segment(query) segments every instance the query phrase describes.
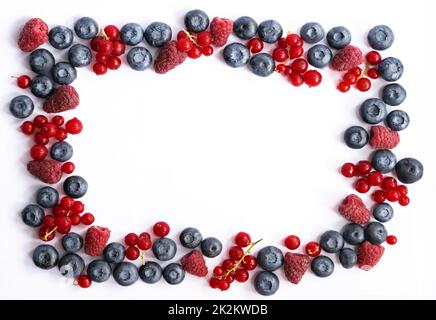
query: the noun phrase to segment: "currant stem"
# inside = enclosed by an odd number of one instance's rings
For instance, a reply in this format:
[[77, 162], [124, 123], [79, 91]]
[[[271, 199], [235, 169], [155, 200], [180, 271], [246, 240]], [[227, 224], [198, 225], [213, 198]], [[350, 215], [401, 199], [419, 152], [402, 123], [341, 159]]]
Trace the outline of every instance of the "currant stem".
[[185, 33], [192, 42], [196, 45], [198, 45], [195, 39], [186, 29], [182, 29], [183, 33], [184, 31]]
[[106, 34], [104, 30], [104, 28], [100, 28], [100, 32], [105, 40], [109, 40], [109, 38]]
[[257, 244], [264, 239], [259, 239], [250, 245], [250, 246], [245, 252], [239, 261], [230, 269], [222, 276], [219, 278], [225, 278], [230, 274], [236, 270], [243, 261], [245, 257], [249, 254], [256, 244]]

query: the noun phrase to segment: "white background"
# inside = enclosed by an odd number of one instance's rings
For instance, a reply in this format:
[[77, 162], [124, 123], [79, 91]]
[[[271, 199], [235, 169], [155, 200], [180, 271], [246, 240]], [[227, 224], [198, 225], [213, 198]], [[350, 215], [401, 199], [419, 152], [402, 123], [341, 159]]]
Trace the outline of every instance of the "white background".
[[[352, 191], [351, 181], [341, 177], [337, 170], [342, 163], [368, 158], [370, 148], [357, 151], [348, 149], [340, 139], [347, 126], [362, 124], [357, 115], [357, 107], [365, 98], [377, 96], [384, 82], [376, 81], [371, 92], [361, 93], [355, 90], [343, 95], [334, 88], [341, 74], [323, 69], [324, 81], [319, 88], [293, 87], [277, 73], [266, 79], [253, 76], [248, 69], [230, 69], [220, 59], [220, 49], [215, 56], [187, 62], [165, 75], [157, 75], [151, 70], [136, 73], [125, 65], [117, 71], [98, 78], [88, 69], [80, 69], [74, 85], [82, 97], [78, 111], [64, 113], [66, 119], [77, 115], [84, 123], [83, 134], [67, 139], [73, 146], [77, 172], [89, 181], [89, 191], [84, 200], [87, 210], [96, 215], [96, 224], [109, 227], [112, 231], [111, 241], [118, 241], [128, 232], [150, 231], [150, 225], [159, 220], [169, 221], [172, 228], [171, 236], [175, 238], [183, 227], [196, 226], [206, 236], [217, 236], [228, 247], [234, 234], [241, 230], [249, 231], [254, 239], [263, 238], [262, 245], [272, 244], [284, 249], [280, 241], [288, 234], [298, 234], [304, 243], [315, 239], [326, 229], [339, 229], [346, 221], [336, 213], [337, 204]], [[396, 36], [393, 47], [382, 54], [400, 57], [406, 67], [401, 82], [408, 91], [408, 98], [402, 106], [411, 116], [411, 126], [401, 134], [402, 143], [394, 150], [398, 157], [414, 156], [425, 164], [425, 176], [418, 184], [410, 186], [411, 205], [405, 209], [395, 205], [395, 218], [387, 224], [388, 231], [399, 238], [397, 246], [388, 246], [380, 264], [370, 272], [343, 269], [338, 263], [332, 277], [320, 279], [309, 272], [298, 286], [290, 285], [280, 270], [281, 288], [273, 298], [285, 299], [362, 298], [435, 298], [434, 212], [435, 178], [434, 121], [436, 117], [434, 97], [435, 7], [432, 1], [367, 1], [354, 5], [347, 1], [312, 1], [299, 3], [287, 1], [152, 1], [131, 1], [114, 3], [77, 0], [66, 5], [54, 4], [47, 1], [13, 1], [0, 13], [1, 49], [0, 173], [1, 221], [0, 298], [167, 299], [179, 298], [196, 299], [259, 298], [251, 284], [234, 284], [228, 292], [209, 289], [207, 281], [188, 275], [180, 286], [170, 286], [163, 281], [153, 287], [138, 281], [133, 287], [121, 288], [113, 280], [81, 290], [53, 270], [43, 271], [33, 266], [30, 255], [38, 241], [34, 231], [22, 224], [19, 213], [24, 206], [34, 200], [34, 193], [41, 184], [26, 172], [30, 141], [18, 131], [20, 122], [9, 115], [8, 106], [10, 99], [21, 93], [10, 76], [30, 73], [23, 53], [15, 46], [19, 27], [32, 16], [42, 17], [51, 27], [59, 24], [71, 27], [76, 19], [85, 15], [95, 18], [101, 25], [137, 22], [144, 26], [153, 21], [165, 21], [173, 27], [174, 34], [181, 28], [184, 13], [190, 9], [201, 8], [212, 18], [218, 16], [234, 19], [249, 14], [259, 21], [271, 18], [278, 20], [286, 30], [295, 31], [305, 22], [318, 21], [328, 30], [335, 25], [345, 25], [351, 30], [354, 44], [367, 51], [366, 32], [377, 23], [392, 26]], [[210, 270], [224, 258], [225, 252], [219, 258], [207, 261]], [[36, 111], [40, 112], [41, 101], [36, 100]], [[180, 249], [177, 258], [187, 252]]]

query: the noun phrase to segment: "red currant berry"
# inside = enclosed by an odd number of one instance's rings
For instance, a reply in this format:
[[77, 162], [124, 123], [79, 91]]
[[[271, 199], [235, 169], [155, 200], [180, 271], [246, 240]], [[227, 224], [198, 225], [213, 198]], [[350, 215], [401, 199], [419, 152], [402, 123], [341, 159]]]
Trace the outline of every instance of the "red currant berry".
[[41, 145], [47, 145], [49, 142], [49, 138], [42, 134], [38, 133], [39, 134], [35, 134], [34, 141], [35, 139], [36, 144]]
[[368, 175], [368, 182], [369, 182], [371, 186], [380, 186], [382, 183], [383, 179], [383, 175], [378, 171], [371, 171]]
[[346, 73], [345, 73], [343, 77], [343, 81], [348, 84], [351, 85], [355, 84], [357, 81], [357, 77], [354, 73], [348, 72]]
[[279, 64], [276, 66], [276, 70], [278, 73], [282, 73], [281, 74], [285, 72], [286, 68], [287, 67], [283, 64]]
[[69, 216], [71, 221], [71, 223], [74, 227], [75, 226], [80, 224], [80, 215], [78, 214], [73, 214]]
[[229, 257], [233, 260], [237, 261], [241, 259], [244, 253], [243, 249], [241, 247], [237, 246], [234, 246], [230, 248], [229, 253]]
[[61, 115], [58, 115], [54, 116], [51, 120], [51, 122], [57, 127], [61, 127], [64, 123], [64, 117], [60, 116]]
[[290, 250], [294, 250], [298, 248], [300, 245], [300, 240], [298, 236], [294, 235], [290, 235], [286, 237], [284, 241], [285, 246]]
[[130, 233], [126, 235], [124, 239], [125, 244], [129, 246], [135, 246], [139, 238], [135, 233]]
[[92, 39], [90, 43], [91, 49], [97, 52], [99, 51], [100, 40], [101, 41], [105, 39], [101, 36], [97, 36], [93, 38]]
[[202, 31], [197, 34], [197, 42], [201, 47], [205, 47], [210, 45], [212, 42], [212, 36], [210, 32], [206, 31]]
[[220, 279], [216, 278], [211, 278], [209, 282], [209, 286], [214, 289], [218, 288], [219, 287]]
[[136, 243], [137, 247], [141, 250], [143, 250], [145, 251], [150, 249], [152, 245], [152, 243], [150, 239], [145, 239], [139, 238]]
[[30, 121], [25, 121], [21, 126], [21, 130], [24, 134], [29, 135], [30, 135], [34, 132], [35, 128], [34, 124]]
[[102, 54], [106, 54], [106, 55], [111, 53], [113, 49], [112, 42], [109, 40], [103, 39], [99, 41], [98, 46], [98, 52]]
[[289, 47], [286, 41], [286, 38], [283, 37], [279, 39], [277, 43], [278, 47], [287, 49]]
[[347, 72], [349, 72], [356, 75], [358, 78], [361, 75], [362, 71], [359, 67], [355, 67], [351, 69]]
[[160, 221], [161, 222], [157, 222], [153, 227], [153, 233], [158, 237], [164, 237], [168, 235], [170, 231], [170, 227], [166, 222]]
[[303, 47], [299, 46], [300, 47], [291, 47], [291, 49], [289, 51], [289, 56], [292, 60], [293, 59], [297, 58], [303, 55], [304, 51]]
[[114, 56], [109, 56], [107, 60], [106, 67], [112, 70], [117, 70], [121, 65], [121, 61], [118, 57]]
[[17, 85], [19, 88], [24, 89], [29, 88], [31, 85], [31, 79], [30, 77], [26, 75], [22, 75], [17, 78]]
[[301, 47], [303, 44], [303, 42], [300, 36], [296, 34], [288, 34], [286, 38], [286, 43], [291, 47]]
[[62, 208], [67, 210], [71, 209], [74, 203], [74, 199], [68, 196], [61, 197], [60, 204]]
[[40, 133], [41, 133], [47, 137], [49, 138], [54, 136], [57, 130], [57, 127], [52, 123], [47, 123], [42, 126]]
[[315, 87], [319, 85], [321, 83], [322, 79], [322, 74], [315, 70], [310, 70], [306, 72], [305, 71], [303, 78], [304, 78], [304, 82], [310, 87]]
[[362, 176], [367, 174], [371, 171], [372, 167], [371, 163], [369, 161], [363, 160], [361, 161], [359, 161], [356, 166], [357, 173]]
[[398, 203], [402, 206], [407, 206], [410, 202], [410, 198], [407, 196], [403, 196], [405, 195], [399, 197], [401, 198], [398, 199]]
[[292, 74], [292, 70], [289, 66], [285, 66], [285, 68], [284, 75], [286, 76], [290, 76]]
[[213, 47], [209, 45], [210, 46], [206, 46], [202, 48], [202, 54], [205, 56], [211, 56], [213, 53]]
[[213, 271], [213, 275], [216, 277], [220, 277], [220, 276], [224, 275], [224, 269], [220, 266], [216, 266]]
[[93, 70], [96, 75], [103, 75], [107, 72], [107, 68], [106, 65], [100, 62], [98, 62], [93, 65]]
[[366, 54], [366, 61], [371, 65], [377, 65], [381, 62], [382, 58], [380, 54], [376, 51], [371, 51]]
[[74, 202], [71, 208], [72, 213], [76, 214], [80, 214], [84, 212], [85, 206], [82, 201], [74, 201]]
[[369, 79], [367, 78], [360, 78], [356, 83], [356, 87], [359, 91], [364, 92], [368, 91], [371, 87], [371, 83]]
[[107, 25], [104, 29], [104, 34], [111, 40], [116, 40], [119, 38], [119, 34], [120, 34], [119, 30], [116, 26], [112, 25]]
[[55, 217], [62, 216], [66, 216], [68, 212], [68, 210], [61, 207], [63, 206], [59, 205], [53, 208], [53, 214]]
[[104, 65], [106, 65], [107, 61], [108, 55], [100, 53], [97, 53], [96, 56], [96, 61], [103, 64]]
[[347, 83], [343, 81], [339, 83], [337, 87], [338, 90], [343, 93], [348, 92], [350, 89], [350, 85]]
[[249, 246], [251, 243], [251, 238], [249, 234], [245, 232], [238, 232], [235, 237], [234, 241], [236, 245], [242, 248]]
[[288, 53], [286, 49], [280, 48], [275, 48], [273, 51], [272, 56], [275, 61], [279, 62], [283, 62], [287, 60], [288, 58]]
[[30, 154], [33, 159], [38, 160], [42, 160], [46, 158], [48, 154], [48, 149], [43, 145], [34, 145], [30, 150]]
[[227, 271], [231, 270], [234, 266], [235, 265], [234, 261], [230, 259], [227, 259], [223, 261], [222, 266], [225, 271]]
[[192, 59], [196, 59], [202, 56], [202, 51], [201, 47], [194, 45], [188, 52], [188, 57]]
[[245, 269], [249, 271], [255, 269], [257, 265], [257, 262], [256, 257], [255, 257], [252, 255], [246, 255], [242, 261], [241, 266]]
[[379, 78], [379, 74], [378, 70], [373, 68], [374, 69], [369, 69], [367, 72], [368, 77], [372, 79], [377, 79]]
[[302, 58], [298, 58], [293, 61], [291, 65], [291, 68], [293, 72], [301, 74], [307, 71], [308, 67], [308, 63], [306, 60]]
[[408, 190], [407, 186], [403, 185], [398, 185], [397, 189], [401, 195], [406, 195], [408, 194]]
[[42, 115], [39, 115], [34, 118], [33, 123], [36, 128], [41, 128], [44, 124], [48, 123], [48, 118], [46, 116]]
[[177, 34], [177, 40], [179, 40], [183, 38], [187, 38], [188, 36], [186, 31], [184, 30], [180, 30]]
[[389, 245], [393, 245], [397, 243], [397, 239], [396, 236], [392, 235], [388, 235], [390, 236], [387, 236], [386, 241]]
[[71, 228], [71, 221], [69, 217], [65, 216], [60, 216], [55, 218], [55, 222], [57, 229], [58, 232], [62, 234], [65, 234], [69, 232]]
[[46, 215], [43, 220], [43, 225], [48, 228], [54, 228], [56, 226], [55, 223], [55, 217], [52, 215]]
[[55, 238], [56, 232], [53, 228], [47, 228], [46, 226], [42, 226], [39, 230], [38, 232], [39, 238], [43, 241], [50, 241]]
[[138, 258], [140, 255], [140, 251], [137, 247], [133, 246], [130, 246], [126, 249], [125, 254], [126, 258], [133, 261], [134, 260], [138, 259]]
[[320, 243], [314, 242], [313, 241], [308, 243], [307, 243], [305, 247], [306, 254], [310, 256], [310, 257], [314, 257], [318, 256], [321, 252], [321, 248], [319, 244]]
[[78, 134], [82, 131], [83, 127], [82, 123], [78, 118], [74, 118], [68, 121], [67, 120], [65, 127], [68, 133], [73, 134]]
[[118, 40], [112, 42], [113, 49], [111, 54], [114, 56], [120, 56], [125, 53], [125, 49], [126, 47], [124, 43]]
[[258, 53], [262, 51], [264, 47], [264, 45], [263, 41], [258, 38], [253, 38], [248, 41], [247, 46], [251, 53]]
[[369, 191], [370, 189], [370, 185], [367, 179], [361, 178], [357, 180], [355, 184], [355, 189], [360, 193], [365, 193]]
[[55, 138], [59, 141], [64, 141], [68, 136], [68, 134], [66, 130], [62, 128], [58, 128], [55, 134]]
[[151, 239], [150, 234], [147, 232], [143, 232], [139, 234], [139, 237], [140, 239], [149, 240]]
[[82, 274], [77, 279], [77, 284], [82, 288], [87, 288], [91, 286], [92, 285], [92, 281], [88, 275]]
[[400, 192], [395, 189], [391, 189], [386, 191], [386, 199], [391, 202], [395, 202], [399, 200], [400, 196]]
[[382, 190], [376, 190], [372, 195], [373, 200], [377, 203], [383, 203], [386, 199], [386, 195], [384, 191]]
[[341, 168], [341, 174], [344, 176], [349, 178], [355, 176], [356, 174], [356, 168], [354, 164], [352, 163], [345, 163]]
[[90, 213], [86, 213], [81, 216], [81, 223], [85, 225], [91, 225], [95, 220], [94, 216]]
[[382, 182], [382, 187], [384, 190], [388, 190], [397, 188], [397, 180], [395, 178], [391, 177], [385, 177]]
[[298, 87], [300, 86], [304, 83], [304, 79], [302, 75], [297, 73], [292, 73], [288, 76], [288, 80], [293, 86]]
[[243, 269], [237, 269], [235, 273], [235, 280], [242, 283], [246, 282], [249, 278], [249, 274], [247, 270]]
[[225, 291], [229, 289], [230, 287], [230, 282], [224, 279], [220, 279], [219, 282], [218, 287], [221, 291]]
[[177, 48], [179, 51], [186, 52], [190, 51], [193, 46], [193, 44], [189, 38], [187, 37], [183, 37], [185, 38], [180, 38], [177, 42]]

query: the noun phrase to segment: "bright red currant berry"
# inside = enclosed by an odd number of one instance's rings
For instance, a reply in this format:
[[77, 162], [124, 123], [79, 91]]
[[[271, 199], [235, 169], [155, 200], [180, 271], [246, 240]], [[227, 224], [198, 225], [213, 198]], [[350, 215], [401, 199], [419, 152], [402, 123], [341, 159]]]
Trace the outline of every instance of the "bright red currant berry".
[[220, 279], [218, 284], [218, 288], [222, 291], [225, 291], [229, 289], [230, 287], [230, 282], [224, 279]]
[[293, 72], [301, 74], [307, 71], [308, 67], [308, 63], [306, 60], [302, 58], [298, 58], [293, 61], [291, 65], [291, 68]]
[[50, 241], [55, 238], [56, 232], [54, 229], [55, 228], [47, 228], [46, 226], [42, 226], [39, 230], [38, 232], [39, 238], [43, 241]]
[[78, 214], [73, 214], [69, 216], [71, 221], [71, 223], [74, 227], [75, 226], [80, 224], [80, 215]]
[[29, 88], [31, 85], [31, 79], [30, 77], [26, 75], [22, 75], [17, 78], [17, 85], [19, 88], [24, 89]]
[[82, 201], [74, 201], [74, 202], [71, 208], [72, 213], [76, 214], [80, 214], [84, 212], [85, 206]]
[[398, 192], [399, 190], [400, 195], [406, 195], [408, 194], [408, 190], [407, 186], [403, 185], [398, 185], [397, 188]]
[[140, 255], [140, 251], [137, 247], [133, 246], [130, 246], [126, 249], [125, 254], [126, 258], [133, 261], [134, 260], [138, 259], [138, 258]]
[[359, 91], [364, 92], [368, 91], [371, 87], [371, 83], [369, 79], [367, 78], [360, 78], [356, 83], [356, 87]]
[[355, 84], [357, 81], [357, 77], [354, 73], [348, 72], [346, 73], [345, 73], [343, 77], [343, 81], [348, 84], [351, 85]]
[[214, 289], [218, 288], [219, 286], [220, 279], [216, 278], [211, 278], [209, 281], [209, 286]]
[[24, 134], [29, 135], [30, 135], [34, 132], [35, 128], [34, 124], [30, 121], [25, 121], [21, 126], [21, 130]]
[[288, 80], [293, 86], [298, 87], [300, 86], [304, 83], [304, 79], [302, 75], [297, 73], [292, 73], [288, 76]]
[[110, 40], [103, 39], [99, 41], [98, 48], [98, 52], [102, 54], [109, 54], [112, 52], [113, 48], [112, 43]]
[[281, 48], [285, 48], [285, 49], [289, 47], [286, 41], [286, 38], [283, 37], [279, 39], [277, 43], [277, 46]]
[[183, 38], [187, 38], [188, 36], [186, 31], [184, 30], [180, 30], [177, 34], [177, 40], [179, 40]]
[[391, 202], [395, 202], [399, 200], [400, 196], [400, 192], [395, 189], [391, 189], [386, 191], [386, 199]]
[[107, 73], [107, 69], [106, 65], [100, 62], [98, 62], [93, 65], [93, 70], [96, 75], [105, 75], [103, 74]]
[[118, 40], [116, 40], [112, 42], [113, 49], [111, 54], [114, 56], [120, 56], [125, 53], [125, 48], [126, 48], [124, 43]]
[[37, 135], [36, 133], [34, 139], [36, 144], [41, 145], [47, 145], [49, 142], [49, 138], [42, 134], [38, 133]]
[[263, 41], [258, 38], [253, 38], [248, 41], [247, 46], [251, 53], [258, 53], [262, 51], [264, 47], [264, 45]]
[[150, 249], [152, 245], [152, 243], [150, 239], [147, 239], [139, 238], [136, 243], [137, 247], [141, 250], [143, 250], [145, 251]]
[[66, 216], [69, 210], [65, 209], [60, 205], [58, 205], [54, 207], [52, 211], [53, 211], [53, 215], [56, 217], [61, 216]]
[[119, 33], [120, 35], [119, 29], [114, 25], [107, 25], [104, 29], [104, 34], [111, 40], [117, 40], [119, 37]]
[[188, 57], [192, 59], [196, 59], [202, 56], [202, 50], [200, 46], [194, 45], [188, 52]]
[[210, 45], [212, 42], [212, 36], [210, 32], [206, 31], [202, 31], [197, 34], [197, 42], [201, 47], [205, 47]]
[[285, 72], [286, 68], [287, 67], [283, 64], [277, 64], [276, 66], [276, 70], [275, 68], [276, 72], [277, 72], [281, 74], [283, 74]]
[[319, 243], [313, 241], [308, 243], [307, 243], [305, 247], [306, 254], [310, 256], [310, 257], [314, 257], [318, 256], [321, 252], [321, 248]]
[[378, 171], [371, 171], [368, 175], [368, 182], [369, 182], [371, 186], [380, 186], [382, 183], [383, 179], [383, 175]]
[[233, 260], [231, 259], [227, 259], [223, 261], [222, 266], [225, 271], [231, 270], [234, 266], [235, 264]]
[[68, 134], [66, 130], [62, 128], [58, 128], [55, 134], [55, 138], [59, 141], [64, 141], [68, 136]]
[[251, 238], [249, 234], [245, 232], [238, 232], [235, 237], [234, 241], [236, 245], [242, 248], [249, 246], [251, 243]]
[[97, 36], [93, 38], [92, 38], [90, 43], [91, 49], [97, 52], [99, 51], [100, 40], [101, 41], [105, 39], [101, 36]]
[[293, 59], [297, 58], [303, 55], [304, 51], [303, 47], [299, 46], [300, 47], [291, 47], [291, 49], [289, 51], [289, 56], [292, 60]]
[[46, 116], [42, 115], [39, 115], [34, 118], [33, 123], [36, 128], [41, 128], [44, 124], [48, 123], [48, 118]]
[[284, 75], [286, 76], [290, 76], [292, 73], [292, 68], [291, 70], [290, 66], [285, 66], [285, 68]]
[[288, 58], [288, 53], [286, 49], [280, 48], [275, 48], [273, 51], [272, 56], [275, 61], [279, 62], [283, 62], [287, 60]]
[[220, 276], [224, 275], [224, 269], [220, 266], [216, 266], [213, 271], [213, 275], [216, 277], [220, 277]]
[[256, 257], [255, 257], [252, 255], [246, 255], [242, 261], [241, 266], [245, 269], [249, 271], [255, 269], [257, 265], [257, 262]]
[[55, 218], [55, 222], [57, 229], [58, 232], [62, 234], [64, 234], [68, 233], [71, 229], [71, 221], [69, 217], [65, 216], [60, 216]]
[[91, 286], [92, 285], [92, 281], [88, 275], [82, 274], [77, 279], [77, 284], [82, 288], [87, 288]]
[[372, 79], [378, 79], [379, 77], [379, 73], [377, 69], [371, 68], [373, 69], [369, 69], [367, 72], [368, 77]]
[[366, 54], [366, 61], [371, 65], [377, 65], [381, 62], [382, 58], [380, 54], [376, 51], [371, 51]]
[[129, 246], [135, 246], [139, 238], [135, 233], [130, 233], [126, 235], [124, 239], [125, 244]]
[[290, 250], [294, 250], [298, 248], [300, 245], [300, 240], [298, 236], [294, 235], [290, 235], [286, 237], [284, 241], [285, 246]]
[[397, 188], [397, 180], [395, 178], [391, 177], [385, 177], [382, 182], [382, 187], [384, 190], [388, 190]]
[[356, 181], [355, 186], [356, 191], [357, 191], [360, 193], [367, 193], [370, 189], [370, 185], [367, 179], [361, 178]]
[[193, 46], [193, 44], [189, 38], [187, 37], [183, 37], [185, 38], [180, 38], [177, 42], [177, 48], [179, 51], [186, 52], [190, 51]]
[[64, 123], [64, 117], [60, 116], [61, 115], [58, 115], [54, 116], [51, 120], [51, 122], [57, 127], [61, 127]]
[[43, 225], [48, 228], [54, 228], [55, 226], [55, 217], [52, 215], [46, 215], [43, 220]]
[[118, 57], [114, 56], [109, 56], [107, 60], [106, 67], [112, 70], [117, 70], [121, 65], [121, 61]]
[[382, 203], [386, 201], [386, 195], [384, 191], [382, 190], [376, 190], [372, 195], [373, 200], [377, 203]]
[[315, 87], [319, 85], [321, 83], [322, 79], [322, 74], [315, 70], [310, 70], [306, 72], [305, 71], [303, 78], [304, 78], [304, 82], [310, 87]]
[[230, 248], [229, 253], [229, 257], [233, 260], [237, 261], [241, 259], [244, 253], [243, 249], [241, 247], [237, 246], [234, 246]]
[[143, 232], [139, 234], [139, 237], [140, 239], [149, 240], [151, 239], [150, 234], [147, 232]]
[[362, 176], [367, 174], [371, 171], [372, 167], [371, 163], [369, 161], [363, 160], [361, 161], [359, 161], [356, 166], [357, 173]]
[[96, 55], [96, 61], [103, 64], [104, 65], [106, 65], [107, 60], [108, 56], [109, 55], [98, 53]]
[[350, 89], [350, 85], [347, 83], [343, 81], [339, 83], [337, 87], [338, 90], [343, 93], [348, 92]]
[[46, 136], [46, 137], [50, 137], [49, 138], [54, 136], [57, 130], [57, 127], [52, 123], [48, 123], [43, 125], [40, 132]]
[[95, 220], [94, 216], [90, 213], [86, 213], [81, 216], [81, 223], [85, 225], [91, 225]]
[[389, 245], [393, 245], [397, 243], [397, 239], [396, 236], [392, 235], [388, 235], [390, 236], [387, 236], [386, 241]]
[[357, 76], [358, 78], [361, 75], [362, 71], [359, 67], [355, 67], [351, 69], [347, 72], [349, 72]]
[[205, 56], [211, 56], [213, 53], [213, 47], [209, 45], [210, 46], [206, 46], [202, 48], [202, 54]]
[[296, 34], [288, 34], [286, 38], [286, 43], [291, 47], [301, 47], [303, 44], [303, 42], [300, 36]]
[[71, 209], [75, 201], [74, 200], [74, 199], [68, 196], [61, 197], [60, 204], [62, 208], [67, 210]]
[[235, 273], [235, 280], [242, 283], [246, 282], [249, 278], [249, 274], [247, 270], [243, 269], [237, 269]]
[[65, 127], [68, 133], [73, 134], [78, 134], [82, 131], [83, 127], [82, 123], [78, 118], [74, 118], [68, 121], [67, 120]]
[[48, 150], [45, 146], [41, 145], [34, 145], [30, 150], [30, 154], [33, 159], [38, 160], [42, 160], [46, 158], [48, 154]]
[[341, 173], [344, 177], [348, 177], [348, 178], [352, 177], [356, 175], [356, 168], [354, 164], [352, 163], [344, 163], [341, 168]]
[[155, 224], [153, 227], [153, 233], [158, 237], [164, 237], [168, 235], [170, 231], [170, 226], [165, 222], [161, 221], [156, 223]]
[[405, 195], [401, 196], [398, 200], [398, 203], [402, 206], [407, 206], [410, 202], [410, 198], [407, 196], [403, 196]]

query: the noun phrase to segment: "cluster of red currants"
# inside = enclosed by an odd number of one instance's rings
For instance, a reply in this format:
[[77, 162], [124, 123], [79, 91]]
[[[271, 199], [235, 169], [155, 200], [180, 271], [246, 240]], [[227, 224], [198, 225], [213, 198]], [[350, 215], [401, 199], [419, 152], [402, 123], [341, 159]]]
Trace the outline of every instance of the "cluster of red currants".
[[370, 51], [365, 55], [366, 62], [366, 66], [363, 72], [359, 67], [355, 67], [349, 70], [344, 74], [342, 79], [339, 83], [337, 87], [339, 91], [344, 93], [349, 91], [353, 84], [359, 91], [364, 92], [368, 91], [371, 87], [371, 83], [370, 79], [375, 79], [379, 78], [379, 72], [376, 66], [381, 62], [382, 58], [380, 54], [376, 51]]
[[119, 30], [116, 26], [112, 25], [108, 25], [102, 30], [101, 35], [96, 36], [92, 39], [90, 44], [92, 49], [96, 52], [96, 61], [93, 66], [93, 71], [98, 75], [102, 75], [106, 73], [108, 69], [112, 70], [116, 70], [120, 67], [122, 63], [120, 57], [125, 51], [125, 45], [120, 39], [120, 34]]
[[85, 206], [82, 201], [75, 200], [68, 196], [63, 196], [56, 206], [52, 208], [52, 214], [46, 215], [43, 220], [43, 224], [39, 230], [39, 238], [44, 241], [51, 241], [55, 236], [57, 231], [61, 234], [66, 234], [71, 231], [72, 226], [76, 226], [80, 224], [87, 225], [91, 225], [95, 219], [91, 213], [83, 213], [85, 210]]
[[[251, 238], [249, 234], [245, 232], [240, 232], [236, 234], [234, 242], [236, 244], [229, 249], [229, 258], [224, 260], [221, 265], [215, 267], [213, 271], [213, 277], [210, 279], [209, 284], [211, 288], [218, 289], [224, 291], [229, 289], [231, 284], [235, 280], [242, 283], [248, 281], [249, 277], [249, 271], [254, 270], [258, 264], [255, 256], [248, 254], [254, 245], [260, 241], [251, 244]], [[250, 246], [248, 250], [244, 252], [244, 248]]]
[[177, 48], [179, 51], [186, 52], [189, 58], [194, 59], [201, 57], [201, 55], [208, 56], [213, 55], [213, 47], [211, 46], [212, 40], [212, 34], [208, 31], [202, 31], [196, 34], [190, 32], [184, 29], [179, 31], [177, 35]]
[[353, 163], [345, 163], [341, 169], [341, 173], [346, 177], [358, 177], [354, 185], [355, 189], [360, 193], [366, 193], [373, 187], [380, 187], [381, 189], [374, 191], [371, 198], [377, 203], [382, 203], [386, 201], [393, 202], [397, 202], [402, 206], [406, 206], [409, 204], [410, 200], [408, 196], [408, 190], [407, 186], [398, 184], [398, 181], [393, 177], [385, 176], [380, 172], [372, 169], [371, 162], [363, 160], [354, 165]]

